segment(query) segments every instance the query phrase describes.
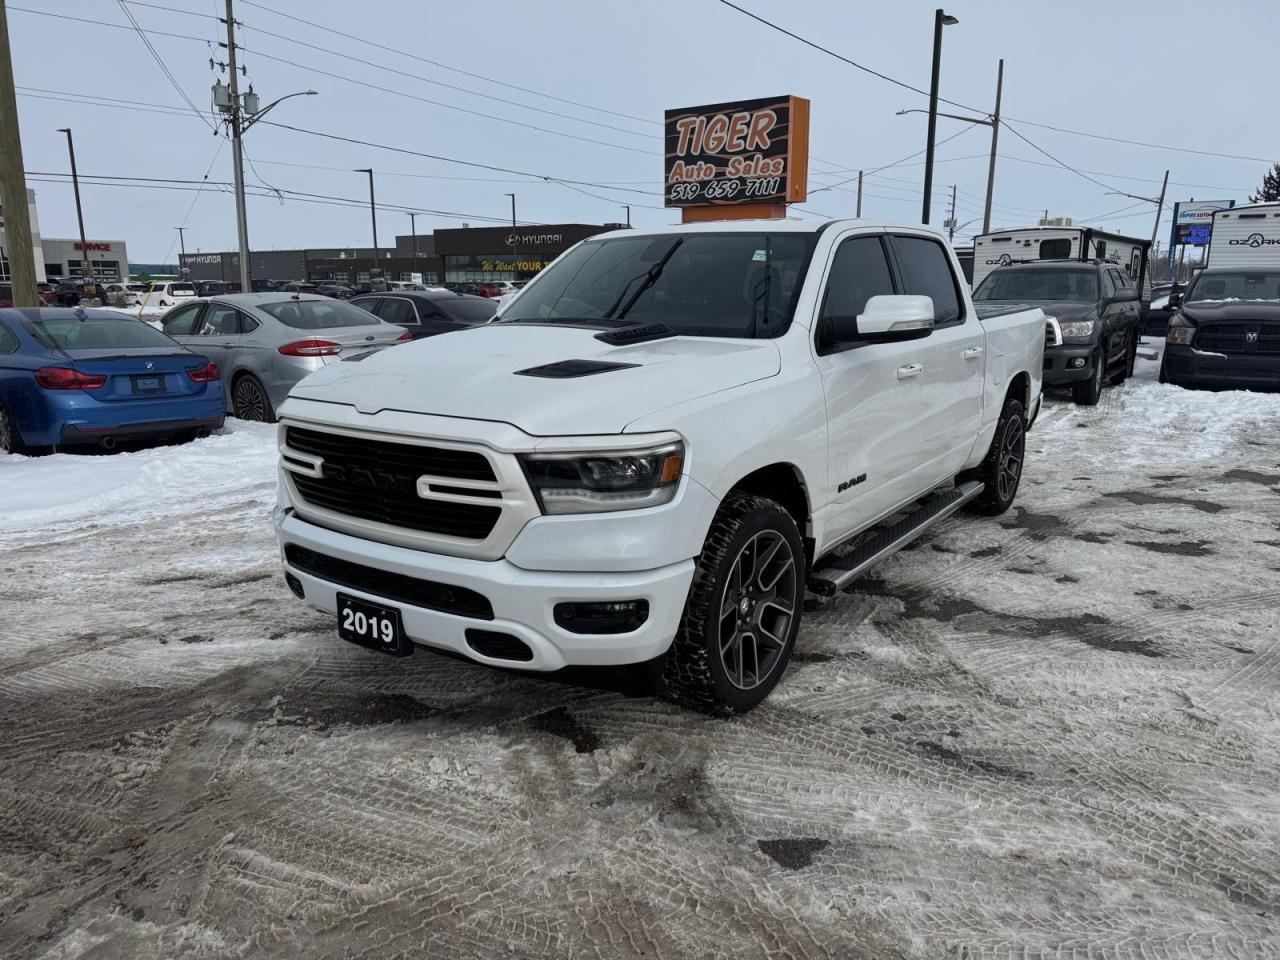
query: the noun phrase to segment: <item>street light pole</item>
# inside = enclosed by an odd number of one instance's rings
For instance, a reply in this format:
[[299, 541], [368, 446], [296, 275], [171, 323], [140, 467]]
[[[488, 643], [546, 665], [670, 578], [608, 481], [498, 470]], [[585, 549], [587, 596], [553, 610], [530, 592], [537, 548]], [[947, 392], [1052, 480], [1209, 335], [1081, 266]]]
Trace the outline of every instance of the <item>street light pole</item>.
[[185, 261], [185, 240], [184, 233], [186, 228], [182, 225], [175, 228], [179, 234], [180, 248], [180, 271], [184, 279], [188, 279], [190, 271]]
[[418, 249], [416, 229], [416, 212], [410, 210], [408, 214], [411, 220], [411, 232], [413, 252], [412, 263], [413, 261], [414, 271], [419, 273], [418, 268], [419, 251]]
[[862, 215], [863, 181], [864, 173], [859, 169], [858, 176], [856, 210], [856, 217], [861, 219]]
[[89, 266], [89, 273], [93, 273], [89, 259], [90, 252], [87, 243], [84, 224], [72, 133], [71, 128], [59, 128], [57, 132], [66, 133], [73, 184], [81, 247], [81, 280], [83, 281], [89, 278], [86, 274], [86, 266]]
[[513, 229], [517, 227], [516, 208], [516, 193], [507, 193], [503, 195], [511, 197], [512, 221], [512, 225]]
[[626, 214], [626, 225], [629, 229], [632, 226], [631, 221], [631, 210], [630, 205], [624, 205], [624, 209]]
[[997, 155], [998, 135], [1000, 127], [1000, 120], [1003, 78], [1004, 60], [1000, 59], [998, 65], [998, 74], [995, 107], [991, 120], [992, 134], [987, 189], [984, 211], [983, 226], [984, 234], [990, 232], [991, 213], [992, 209]]
[[943, 26], [953, 25], [959, 22], [957, 18], [947, 14], [939, 7], [935, 12], [934, 36], [930, 96], [930, 101], [924, 179], [924, 191], [922, 211], [922, 223], [926, 225], [930, 224], [934, 156], [939, 94], [941, 49]]

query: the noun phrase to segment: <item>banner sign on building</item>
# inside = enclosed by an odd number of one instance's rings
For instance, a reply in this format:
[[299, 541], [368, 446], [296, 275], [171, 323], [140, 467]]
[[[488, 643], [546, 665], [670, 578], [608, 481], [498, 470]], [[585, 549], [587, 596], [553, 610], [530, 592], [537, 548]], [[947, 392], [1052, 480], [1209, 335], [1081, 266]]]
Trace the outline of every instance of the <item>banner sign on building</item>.
[[803, 202], [807, 194], [809, 100], [788, 96], [716, 104], [665, 111], [665, 143], [664, 192], [666, 206], [682, 208]]

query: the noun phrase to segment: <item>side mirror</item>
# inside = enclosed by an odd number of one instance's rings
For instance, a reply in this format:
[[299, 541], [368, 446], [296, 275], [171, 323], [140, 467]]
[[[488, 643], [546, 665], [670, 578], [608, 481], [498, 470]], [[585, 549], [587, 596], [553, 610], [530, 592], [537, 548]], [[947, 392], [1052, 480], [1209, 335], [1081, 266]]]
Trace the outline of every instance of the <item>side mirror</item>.
[[917, 295], [880, 295], [869, 298], [863, 312], [856, 320], [857, 337], [877, 342], [888, 342], [920, 338], [930, 334], [935, 324], [935, 312], [932, 297]]

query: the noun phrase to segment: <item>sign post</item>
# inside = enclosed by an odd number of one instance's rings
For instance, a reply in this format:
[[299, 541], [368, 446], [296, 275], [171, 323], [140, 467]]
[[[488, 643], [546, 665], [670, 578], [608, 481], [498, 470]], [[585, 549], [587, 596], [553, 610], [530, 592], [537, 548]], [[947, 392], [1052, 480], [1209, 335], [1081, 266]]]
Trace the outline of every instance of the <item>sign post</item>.
[[783, 218], [788, 203], [804, 202], [807, 195], [809, 100], [788, 96], [716, 104], [665, 111], [665, 155], [664, 182], [665, 206], [681, 208], [683, 223], [731, 219]]

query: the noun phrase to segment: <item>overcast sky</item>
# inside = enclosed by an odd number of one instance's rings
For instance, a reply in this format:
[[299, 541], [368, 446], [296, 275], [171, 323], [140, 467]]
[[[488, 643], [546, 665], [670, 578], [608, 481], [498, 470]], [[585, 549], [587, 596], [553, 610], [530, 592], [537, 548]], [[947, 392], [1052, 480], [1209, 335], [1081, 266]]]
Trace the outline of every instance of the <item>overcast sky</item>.
[[[881, 167], [923, 148], [926, 116], [895, 111], [927, 106], [927, 99], [811, 49], [714, 0], [569, 0], [458, 2], [439, 0], [236, 0], [248, 75], [263, 101], [313, 87], [320, 95], [285, 101], [268, 118], [314, 131], [547, 176], [607, 185], [574, 188], [261, 125], [246, 136], [249, 184], [366, 201], [367, 180], [351, 168], [375, 168], [378, 202], [462, 214], [476, 227], [508, 216], [514, 190], [521, 222], [615, 222], [630, 202], [633, 223], [649, 227], [678, 221], [678, 212], [661, 209], [661, 118], [665, 108], [789, 93], [812, 99], [812, 173], [806, 210], [825, 215], [853, 215], [853, 186], [820, 190], [853, 174], [820, 171]], [[1063, 170], [1007, 130], [1001, 133], [994, 226], [1029, 225], [1043, 211], [1091, 222], [1149, 236], [1154, 208], [1108, 190], [1155, 196], [1165, 167], [1171, 169], [1170, 199], [1243, 199], [1259, 184], [1266, 162], [1195, 155], [1059, 133], [1018, 121], [1251, 158], [1280, 158], [1280, 130], [1274, 122], [1274, 40], [1280, 33], [1280, 5], [1269, 0], [1050, 3], [1037, 0], [952, 0], [947, 9], [961, 21], [945, 30], [941, 95], [985, 111], [992, 109], [997, 59], [1006, 59], [1004, 114], [1036, 145], [1105, 185]], [[131, 26], [117, 0], [13, 0], [8, 8], [26, 170], [64, 174], [69, 169], [62, 127], [74, 128], [80, 174], [230, 182], [230, 149], [187, 106]], [[927, 90], [934, 3], [837, 0], [741, 0], [739, 5], [873, 69]], [[175, 260], [177, 225], [185, 223], [187, 251], [231, 249], [235, 244], [234, 202], [226, 192], [128, 188], [85, 183], [82, 188], [89, 238], [126, 240], [133, 261]], [[129, 8], [143, 29], [192, 37], [148, 36], [177, 83], [206, 118], [221, 25], [213, 18], [225, 0], [151, 0]], [[249, 236], [254, 249], [370, 244], [368, 210], [263, 197], [249, 199]], [[938, 139], [966, 131], [938, 148], [933, 222], [945, 219], [952, 184], [958, 184], [960, 223], [981, 217], [990, 131], [942, 119]], [[922, 168], [918, 157], [866, 180], [863, 215], [907, 222], [919, 220]], [[71, 185], [33, 180], [43, 235], [69, 238], [77, 232]], [[409, 231], [407, 213], [379, 211], [380, 240]], [[461, 219], [426, 213], [417, 217], [418, 232], [461, 224]], [[87, 96], [151, 105], [161, 113], [84, 103]]]

